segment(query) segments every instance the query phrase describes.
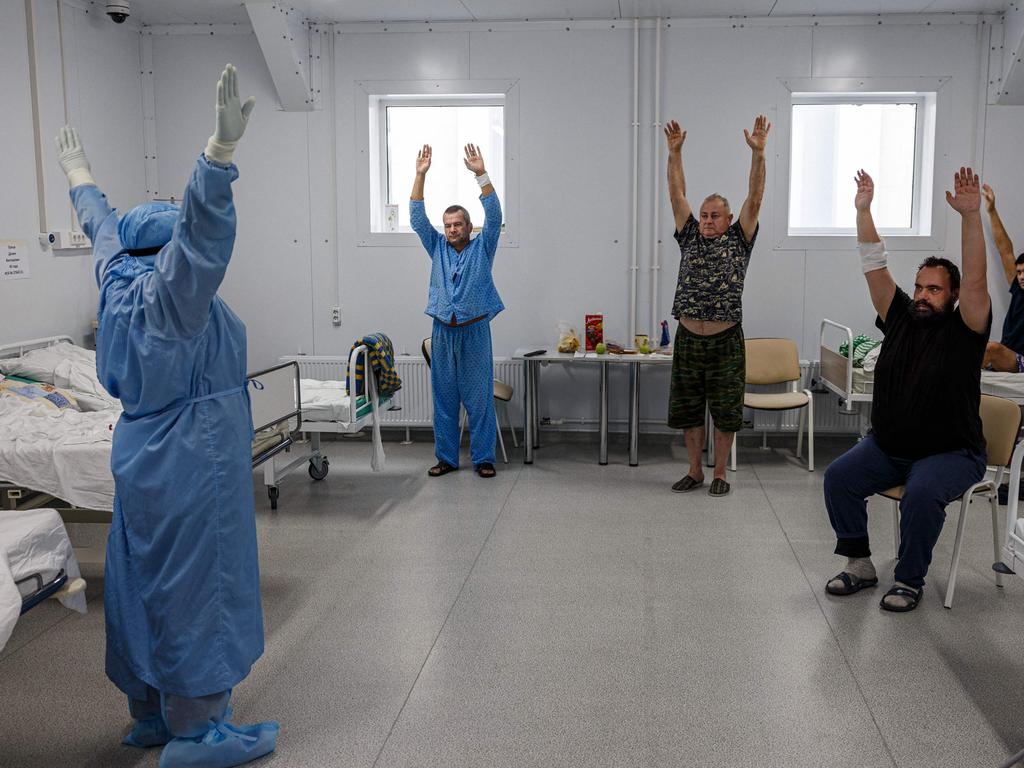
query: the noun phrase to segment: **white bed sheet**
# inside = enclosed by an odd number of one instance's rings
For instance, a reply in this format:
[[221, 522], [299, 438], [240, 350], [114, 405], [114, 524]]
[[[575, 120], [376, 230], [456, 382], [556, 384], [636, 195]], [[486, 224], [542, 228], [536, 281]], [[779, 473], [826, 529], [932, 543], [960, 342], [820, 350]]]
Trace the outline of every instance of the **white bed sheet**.
[[[70, 582], [80, 577], [80, 569], [60, 515], [51, 508], [19, 511], [0, 511], [0, 651], [5, 646], [20, 615], [22, 595], [15, 582], [38, 572], [45, 584], [52, 581], [63, 568]], [[59, 599], [64, 606], [84, 614], [86, 610], [85, 594], [80, 592]], [[35, 588], [35, 583], [26, 586], [26, 594], [30, 594]]]
[[351, 423], [351, 410], [350, 401], [344, 382], [336, 381], [323, 381], [308, 379], [300, 379], [302, 422], [340, 422], [347, 425]]
[[982, 393], [1002, 397], [1024, 403], [1024, 374], [989, 371], [982, 371], [981, 382]]
[[114, 487], [110, 464], [113, 429], [121, 411], [113, 409], [93, 412], [79, 412], [69, 409], [57, 410], [7, 397], [0, 397], [0, 479], [50, 494], [83, 508], [98, 510], [112, 510]]
[[91, 411], [113, 408], [120, 409], [119, 401], [109, 395], [100, 383], [96, 371], [96, 352], [65, 342], [46, 347], [32, 350], [19, 358], [0, 359], [0, 372], [20, 376], [61, 388], [73, 390], [81, 409]]

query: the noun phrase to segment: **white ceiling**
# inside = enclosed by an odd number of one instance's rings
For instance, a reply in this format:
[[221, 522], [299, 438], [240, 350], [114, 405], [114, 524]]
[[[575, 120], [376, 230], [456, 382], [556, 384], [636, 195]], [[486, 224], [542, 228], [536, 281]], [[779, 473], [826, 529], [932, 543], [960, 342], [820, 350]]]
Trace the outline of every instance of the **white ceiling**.
[[[766, 17], [816, 15], [847, 15], [889, 13], [942, 13], [946, 12], [993, 13], [1005, 11], [1012, 0], [292, 0], [278, 4], [294, 8], [313, 20], [335, 22], [386, 21], [453, 21], [532, 20], [646, 18], [698, 18], [735, 16]], [[244, 23], [249, 21], [241, 0], [130, 0], [133, 20], [143, 24]], [[99, 12], [103, 11], [103, 0], [89, 0]]]

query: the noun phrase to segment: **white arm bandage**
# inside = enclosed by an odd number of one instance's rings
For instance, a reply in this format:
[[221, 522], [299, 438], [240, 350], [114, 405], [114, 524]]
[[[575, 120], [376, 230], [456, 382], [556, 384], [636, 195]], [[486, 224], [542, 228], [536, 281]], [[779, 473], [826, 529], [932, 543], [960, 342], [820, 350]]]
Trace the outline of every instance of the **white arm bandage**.
[[475, 177], [476, 181], [481, 189], [491, 183], [488, 175], [486, 172]]
[[887, 254], [884, 243], [880, 241], [875, 243], [858, 243], [859, 251], [862, 264], [862, 269], [865, 274], [869, 272], [885, 268], [887, 267]]

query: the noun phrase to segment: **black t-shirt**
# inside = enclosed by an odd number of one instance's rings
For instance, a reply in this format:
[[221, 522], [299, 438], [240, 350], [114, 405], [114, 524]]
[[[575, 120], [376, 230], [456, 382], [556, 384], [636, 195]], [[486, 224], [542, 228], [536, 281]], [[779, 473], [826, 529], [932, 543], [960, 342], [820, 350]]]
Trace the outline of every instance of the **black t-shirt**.
[[1004, 319], [1001, 343], [1005, 346], [1017, 353], [1024, 353], [1024, 291], [1015, 278], [1010, 286], [1011, 302]]
[[898, 287], [885, 319], [876, 318], [876, 324], [885, 336], [875, 369], [872, 408], [872, 430], [880, 446], [891, 456], [914, 460], [932, 455], [964, 449], [980, 454], [985, 447], [980, 416], [980, 373], [991, 323], [991, 311], [985, 333], [976, 333], [964, 323], [958, 307], [943, 318], [927, 322], [918, 321], [910, 314], [913, 300]]

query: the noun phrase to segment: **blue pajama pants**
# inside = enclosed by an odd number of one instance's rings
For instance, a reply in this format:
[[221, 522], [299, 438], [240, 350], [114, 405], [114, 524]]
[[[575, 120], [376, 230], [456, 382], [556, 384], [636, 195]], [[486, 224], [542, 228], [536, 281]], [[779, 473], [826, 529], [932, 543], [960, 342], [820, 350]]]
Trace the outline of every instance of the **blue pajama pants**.
[[945, 520], [945, 506], [985, 475], [986, 456], [963, 450], [937, 454], [914, 461], [899, 459], [885, 454], [871, 433], [828, 466], [824, 479], [824, 495], [829, 517], [837, 537], [836, 554], [854, 558], [870, 556], [867, 522], [866, 497], [899, 485], [905, 485], [905, 492], [900, 504], [900, 544], [894, 579], [916, 588], [923, 586], [934, 548]]
[[493, 361], [489, 321], [483, 320], [463, 327], [452, 327], [435, 320], [432, 328], [431, 377], [433, 396], [433, 422], [435, 438], [435, 454], [437, 459], [455, 467], [459, 467], [459, 424], [460, 404], [464, 406], [468, 415], [472, 462], [475, 468], [484, 463], [495, 464], [496, 420], [494, 404]]

